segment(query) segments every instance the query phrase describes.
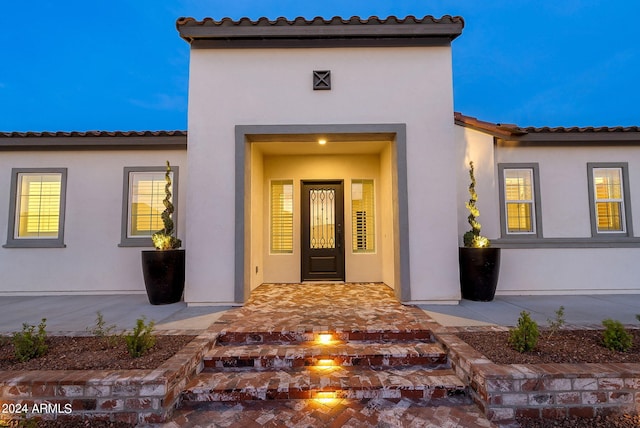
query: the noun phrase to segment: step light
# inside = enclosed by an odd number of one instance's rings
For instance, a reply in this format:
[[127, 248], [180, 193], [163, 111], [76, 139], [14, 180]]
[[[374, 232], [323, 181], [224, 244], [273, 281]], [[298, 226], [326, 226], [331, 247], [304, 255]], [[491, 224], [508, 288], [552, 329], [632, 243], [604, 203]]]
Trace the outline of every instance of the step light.
[[329, 333], [325, 333], [323, 334], [319, 334], [317, 337], [316, 341], [321, 344], [330, 344], [333, 340], [333, 335]]
[[335, 366], [335, 361], [332, 359], [327, 358], [317, 359], [317, 364], [315, 365], [322, 367], [331, 367]]
[[337, 398], [337, 392], [335, 391], [318, 391], [313, 395], [313, 399], [323, 404], [329, 404], [334, 402]]

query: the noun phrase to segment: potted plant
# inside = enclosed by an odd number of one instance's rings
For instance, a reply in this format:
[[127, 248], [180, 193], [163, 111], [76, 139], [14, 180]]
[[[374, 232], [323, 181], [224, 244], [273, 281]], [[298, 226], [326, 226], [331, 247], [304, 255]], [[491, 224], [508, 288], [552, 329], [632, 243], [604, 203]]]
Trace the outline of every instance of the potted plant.
[[491, 247], [489, 239], [481, 235], [481, 225], [477, 220], [480, 214], [476, 206], [477, 194], [475, 190], [476, 182], [472, 160], [469, 164], [469, 173], [471, 182], [469, 186], [470, 200], [465, 204], [469, 212], [468, 221], [472, 229], [463, 235], [464, 247], [459, 248], [459, 259], [460, 279], [462, 298], [477, 301], [490, 301], [494, 298], [498, 280], [500, 261], [500, 248]]
[[185, 273], [185, 250], [178, 249], [182, 246], [181, 240], [174, 236], [174, 223], [172, 218], [174, 207], [171, 201], [171, 167], [168, 160], [165, 176], [165, 198], [163, 202], [165, 209], [161, 215], [164, 228], [152, 235], [153, 244], [156, 250], [142, 251], [142, 266], [145, 285], [150, 304], [157, 305], [175, 303], [181, 300], [184, 289]]

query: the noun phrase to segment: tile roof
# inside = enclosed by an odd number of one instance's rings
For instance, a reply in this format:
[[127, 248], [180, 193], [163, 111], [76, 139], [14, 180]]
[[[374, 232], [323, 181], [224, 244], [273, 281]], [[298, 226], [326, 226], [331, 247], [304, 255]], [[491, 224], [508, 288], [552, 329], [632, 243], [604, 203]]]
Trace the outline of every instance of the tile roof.
[[455, 123], [459, 125], [483, 131], [498, 137], [508, 137], [516, 135], [522, 135], [527, 133], [526, 131], [513, 124], [504, 124], [488, 122], [480, 120], [474, 117], [467, 116], [455, 111], [454, 116]]
[[[124, 149], [158, 148], [175, 149], [187, 149], [187, 131], [181, 130], [161, 131], [123, 131], [19, 132], [0, 132], [0, 150], [49, 149], [101, 149], [105, 148]], [[455, 111], [454, 120], [457, 125], [477, 130], [493, 136], [499, 140], [529, 144], [609, 144], [640, 144], [640, 126], [592, 127], [520, 127], [516, 125], [487, 122]]]
[[608, 133], [631, 132], [640, 132], [640, 126], [634, 126], [624, 127], [620, 126], [612, 127], [594, 127], [588, 126], [590, 127], [527, 127], [522, 129], [529, 133], [577, 133]]
[[445, 15], [441, 18], [437, 18], [431, 15], [427, 15], [422, 18], [418, 18], [410, 14], [404, 18], [400, 18], [395, 16], [390, 16], [382, 19], [376, 16], [372, 16], [368, 18], [362, 18], [357, 16], [353, 16], [347, 19], [337, 16], [327, 19], [320, 17], [316, 17], [312, 19], [307, 19], [303, 17], [297, 17], [292, 20], [283, 17], [279, 17], [274, 20], [262, 17], [255, 21], [245, 17], [236, 20], [226, 17], [218, 21], [208, 17], [199, 21], [191, 17], [182, 17], [177, 19], [177, 26], [197, 25], [220, 26], [289, 26], [300, 25], [304, 26], [321, 25], [342, 25], [346, 24], [367, 25], [406, 24], [425, 24], [455, 23], [464, 24], [463, 18], [459, 16], [455, 16]]
[[51, 132], [47, 131], [39, 132], [0, 132], [0, 138], [20, 138], [33, 137], [37, 138], [42, 137], [137, 137], [150, 136], [154, 137], [167, 136], [186, 136], [188, 132], [180, 130], [176, 130], [172, 131], [75, 131], [65, 132], [61, 131]]
[[456, 124], [487, 133], [503, 141], [517, 141], [521, 143], [542, 144], [549, 143], [590, 144], [640, 144], [640, 126], [624, 127], [620, 126], [612, 127], [521, 127], [511, 124], [504, 124], [488, 122], [456, 112], [453, 117]]
[[33, 150], [75, 150], [144, 149], [186, 149], [187, 131], [175, 130], [177, 131], [91, 131], [81, 132], [77, 131], [67, 132], [0, 132], [0, 151]]
[[332, 40], [348, 40], [352, 43], [356, 40], [379, 44], [393, 40], [397, 43], [425, 44], [427, 39], [444, 39], [451, 41], [461, 34], [464, 24], [463, 17], [446, 15], [439, 19], [429, 15], [422, 18], [411, 16], [400, 18], [392, 16], [383, 19], [373, 16], [368, 18], [352, 17], [347, 19], [339, 17], [328, 19], [320, 17], [309, 19], [298, 17], [292, 20], [281, 17], [274, 20], [262, 17], [255, 21], [248, 18], [236, 20], [225, 18], [218, 21], [211, 18], [206, 18], [199, 21], [188, 16], [177, 19], [176, 25], [181, 37], [190, 43], [197, 41], [216, 41], [220, 43], [226, 43], [252, 40], [263, 44], [267, 40], [283, 42], [307, 43], [311, 40], [321, 41], [325, 45]]

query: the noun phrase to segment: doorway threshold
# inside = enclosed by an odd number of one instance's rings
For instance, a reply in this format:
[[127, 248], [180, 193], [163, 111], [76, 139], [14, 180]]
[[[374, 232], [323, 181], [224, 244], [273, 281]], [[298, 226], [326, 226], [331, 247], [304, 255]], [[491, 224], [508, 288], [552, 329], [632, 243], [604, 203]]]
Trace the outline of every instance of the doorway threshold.
[[341, 284], [343, 285], [348, 283], [346, 281], [336, 280], [335, 281], [331, 280], [314, 280], [312, 281], [304, 281], [299, 284], [304, 285], [313, 285], [334, 284]]

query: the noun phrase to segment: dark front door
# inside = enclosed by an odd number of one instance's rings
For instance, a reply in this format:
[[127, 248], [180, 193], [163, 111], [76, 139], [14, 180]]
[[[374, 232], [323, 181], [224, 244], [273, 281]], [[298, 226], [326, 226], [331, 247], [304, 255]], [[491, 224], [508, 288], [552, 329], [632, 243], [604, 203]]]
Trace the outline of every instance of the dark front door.
[[343, 229], [344, 217], [343, 183], [340, 179], [331, 181], [302, 181], [302, 281], [325, 280], [345, 281], [344, 243]]

